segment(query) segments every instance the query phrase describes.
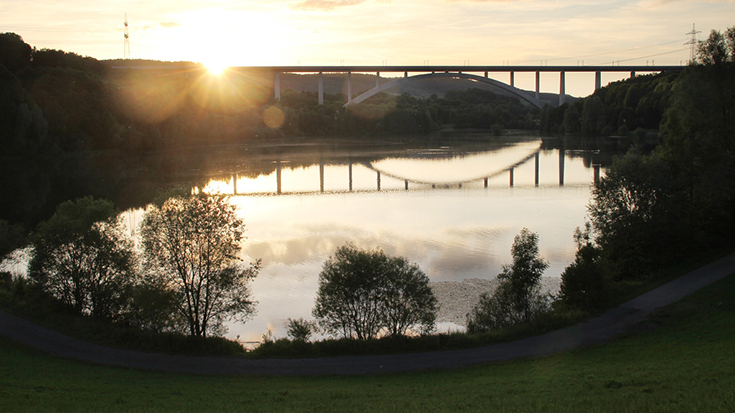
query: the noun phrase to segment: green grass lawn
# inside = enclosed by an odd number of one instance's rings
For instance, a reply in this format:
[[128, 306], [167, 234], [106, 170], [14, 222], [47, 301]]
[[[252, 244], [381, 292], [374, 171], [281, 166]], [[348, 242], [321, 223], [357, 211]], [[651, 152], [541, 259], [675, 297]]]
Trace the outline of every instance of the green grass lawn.
[[31, 411], [95, 411], [177, 411], [269, 411], [326, 412], [372, 411], [387, 412], [422, 411], [561, 412], [735, 412], [735, 274], [667, 309], [654, 319], [662, 326], [605, 345], [533, 360], [515, 361], [459, 370], [362, 377], [239, 377], [195, 376], [144, 372], [91, 365], [52, 357], [0, 339], [0, 412]]

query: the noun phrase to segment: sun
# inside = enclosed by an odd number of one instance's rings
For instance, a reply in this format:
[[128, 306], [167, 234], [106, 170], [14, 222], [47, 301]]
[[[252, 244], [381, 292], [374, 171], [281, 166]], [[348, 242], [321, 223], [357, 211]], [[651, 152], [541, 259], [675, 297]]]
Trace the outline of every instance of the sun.
[[176, 29], [176, 37], [171, 37], [171, 43], [180, 48], [181, 54], [185, 54], [193, 61], [199, 62], [206, 66], [210, 73], [219, 74], [228, 67], [243, 66], [271, 65], [278, 60], [286, 44], [294, 38], [292, 30], [283, 26], [266, 11], [239, 11], [210, 8], [176, 14], [170, 18], [181, 23]]
[[215, 75], [219, 76], [220, 75], [228, 68], [227, 64], [221, 61], [213, 60], [209, 61], [205, 61], [204, 64], [206, 67], [209, 73]]

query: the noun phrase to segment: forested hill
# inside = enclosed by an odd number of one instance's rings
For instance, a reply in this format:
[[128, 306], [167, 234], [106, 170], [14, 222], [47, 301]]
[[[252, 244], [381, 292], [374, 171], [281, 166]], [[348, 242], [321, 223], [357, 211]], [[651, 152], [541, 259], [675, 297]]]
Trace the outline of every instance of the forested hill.
[[663, 73], [640, 76], [615, 82], [597, 90], [591, 96], [554, 108], [549, 107], [545, 108], [541, 121], [540, 129], [545, 132], [554, 134], [558, 133], [582, 135], [587, 137], [616, 135], [621, 136], [635, 135], [639, 138], [645, 136], [648, 132], [658, 130], [673, 93], [673, 88], [681, 73]]

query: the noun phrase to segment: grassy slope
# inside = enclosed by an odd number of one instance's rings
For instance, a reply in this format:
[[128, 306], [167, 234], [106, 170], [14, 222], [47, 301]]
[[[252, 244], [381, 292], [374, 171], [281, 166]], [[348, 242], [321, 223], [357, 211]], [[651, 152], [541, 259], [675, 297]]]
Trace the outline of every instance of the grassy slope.
[[369, 377], [317, 377], [313, 378], [229, 377], [190, 376], [143, 372], [90, 365], [54, 358], [0, 339], [0, 411], [320, 411], [426, 411], [561, 412], [572, 411], [595, 412], [637, 411], [662, 412], [735, 412], [735, 279], [733, 275], [656, 316], [662, 327], [600, 346], [540, 359], [510, 362], [454, 371], [431, 372]]

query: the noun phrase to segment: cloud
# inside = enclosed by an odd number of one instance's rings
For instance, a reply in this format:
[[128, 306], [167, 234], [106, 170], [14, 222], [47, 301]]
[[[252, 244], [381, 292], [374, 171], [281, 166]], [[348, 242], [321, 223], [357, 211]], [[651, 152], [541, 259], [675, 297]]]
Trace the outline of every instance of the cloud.
[[301, 2], [292, 4], [289, 7], [294, 10], [311, 11], [330, 11], [336, 8], [357, 5], [362, 3], [366, 0], [306, 0]]
[[182, 25], [182, 24], [175, 22], [163, 22], [159, 24], [161, 25], [160, 26], [165, 29], [168, 28], [181, 27]]

